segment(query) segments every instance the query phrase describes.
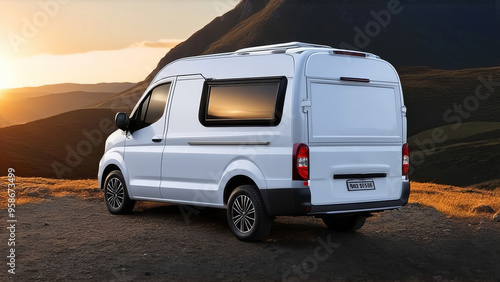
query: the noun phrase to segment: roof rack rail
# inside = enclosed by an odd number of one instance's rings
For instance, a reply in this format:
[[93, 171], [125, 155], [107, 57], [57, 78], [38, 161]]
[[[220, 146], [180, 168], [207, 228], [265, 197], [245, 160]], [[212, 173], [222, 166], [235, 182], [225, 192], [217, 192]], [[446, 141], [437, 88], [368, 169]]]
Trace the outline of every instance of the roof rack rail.
[[263, 51], [270, 51], [279, 49], [283, 49], [304, 48], [327, 48], [331, 49], [332, 47], [325, 45], [312, 44], [308, 43], [298, 42], [288, 42], [290, 43], [285, 43], [269, 45], [255, 47], [251, 47], [242, 49], [236, 51], [236, 53], [254, 52]]

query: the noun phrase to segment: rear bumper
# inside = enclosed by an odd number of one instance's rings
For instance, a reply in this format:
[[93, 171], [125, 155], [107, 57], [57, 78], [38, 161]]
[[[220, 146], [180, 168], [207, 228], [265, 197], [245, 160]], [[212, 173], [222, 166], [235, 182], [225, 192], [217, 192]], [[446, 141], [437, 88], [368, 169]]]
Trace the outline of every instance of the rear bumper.
[[303, 215], [307, 214], [308, 210], [311, 205], [311, 194], [309, 188], [286, 188], [282, 189], [264, 189], [260, 190], [261, 193], [266, 206], [267, 211], [269, 215], [276, 216]]
[[385, 210], [392, 209], [396, 209], [406, 205], [408, 201], [410, 193], [410, 184], [407, 180], [402, 183], [402, 191], [400, 199], [394, 200], [345, 204], [325, 205], [311, 205], [311, 194], [309, 188], [296, 188], [274, 189], [262, 189], [261, 192], [269, 215], [275, 216], [296, 215], [313, 215], [356, 212], [364, 212]]

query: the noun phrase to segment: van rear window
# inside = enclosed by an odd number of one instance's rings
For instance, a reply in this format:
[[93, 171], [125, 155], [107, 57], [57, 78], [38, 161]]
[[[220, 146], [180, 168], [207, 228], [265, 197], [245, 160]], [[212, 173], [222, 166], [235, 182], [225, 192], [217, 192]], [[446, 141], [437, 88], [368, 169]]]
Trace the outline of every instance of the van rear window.
[[265, 78], [263, 79], [229, 80], [210, 80], [205, 83], [204, 91], [200, 107], [200, 122], [206, 126], [274, 126], [280, 123], [286, 87], [286, 78]]

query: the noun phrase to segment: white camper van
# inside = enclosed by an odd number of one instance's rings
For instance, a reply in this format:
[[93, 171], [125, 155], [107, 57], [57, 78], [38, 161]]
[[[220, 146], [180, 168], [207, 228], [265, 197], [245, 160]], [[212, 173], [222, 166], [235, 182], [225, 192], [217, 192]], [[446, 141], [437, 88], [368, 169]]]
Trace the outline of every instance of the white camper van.
[[108, 137], [98, 176], [108, 210], [114, 214], [130, 214], [136, 201], [155, 201], [227, 209], [228, 226], [238, 239], [246, 241], [260, 241], [269, 233], [273, 217], [302, 215], [321, 217], [328, 228], [337, 231], [351, 231], [359, 229], [372, 212], [401, 208], [407, 203], [410, 192], [406, 113], [398, 74], [390, 64], [373, 54], [336, 49], [326, 46], [294, 42], [243, 49], [235, 52], [180, 59], [164, 67], [155, 77], [129, 116], [124, 113], [117, 113], [116, 122], [119, 129]]

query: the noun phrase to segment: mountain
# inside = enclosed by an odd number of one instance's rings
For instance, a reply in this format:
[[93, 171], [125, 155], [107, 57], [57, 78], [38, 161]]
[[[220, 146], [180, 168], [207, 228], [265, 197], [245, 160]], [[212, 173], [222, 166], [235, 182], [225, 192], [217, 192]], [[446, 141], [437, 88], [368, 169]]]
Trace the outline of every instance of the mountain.
[[493, 56], [500, 48], [500, 2], [493, 0], [456, 0], [423, 0], [419, 1], [407, 0], [365, 0], [357, 1], [335, 0], [243, 0], [232, 10], [222, 16], [218, 17], [166, 54], [153, 72], [133, 89], [108, 101], [104, 107], [112, 104], [121, 109], [131, 107], [119, 99], [124, 97], [136, 101], [159, 70], [170, 62], [180, 58], [198, 55], [232, 51], [251, 46], [297, 41], [328, 45], [336, 48], [357, 49], [373, 53], [397, 66], [426, 66], [436, 69], [456, 69], [500, 66], [500, 56]]
[[29, 122], [66, 112], [79, 109], [92, 107], [97, 103], [107, 98], [114, 96], [116, 93], [85, 92], [80, 91], [45, 95], [30, 97], [14, 97], [10, 96], [4, 97], [0, 97], [0, 105], [2, 109], [0, 113], [0, 127]]
[[471, 0], [453, 1], [445, 0], [429, 1], [394, 0], [388, 1], [364, 0], [360, 1], [304, 0], [283, 0], [253, 1], [247, 0], [240, 3], [236, 8], [225, 15], [216, 19], [185, 41], [174, 48], [160, 61], [157, 69], [149, 76], [147, 80], [169, 62], [179, 58], [194, 55], [233, 51], [245, 47], [293, 41], [298, 41], [329, 45], [338, 48], [358, 49], [376, 54], [398, 66], [426, 66], [443, 69], [454, 69], [499, 66], [500, 60], [499, 56], [492, 56], [500, 47], [500, 3], [496, 1], [475, 1]]
[[[407, 115], [408, 119], [408, 136], [412, 136], [420, 132], [437, 127], [460, 123], [475, 122], [500, 122], [500, 95], [496, 94], [500, 92], [500, 67], [453, 70], [439, 70], [426, 67], [397, 67], [401, 80], [405, 102], [408, 109]], [[478, 87], [480, 91], [476, 93]]]
[[47, 85], [35, 87], [29, 87], [17, 88], [5, 89], [1, 90], [2, 96], [10, 98], [24, 98], [40, 96], [44, 95], [62, 93], [79, 91], [82, 92], [90, 92], [113, 93], [119, 93], [129, 89], [135, 85], [135, 83], [125, 82], [120, 83], [109, 83], [87, 84], [64, 83], [60, 84]]
[[75, 84], [73, 83], [68, 83], [21, 88], [5, 89], [1, 91], [0, 100], [0, 107], [3, 109], [0, 112], [0, 127], [29, 122], [74, 110], [85, 108], [92, 108], [103, 101], [135, 86], [135, 83], [124, 82], [122, 83]]
[[15, 168], [17, 176], [39, 176], [53, 178], [64, 178], [73, 179], [96, 178], [99, 160], [104, 152], [104, 142], [108, 135], [117, 128], [114, 125], [114, 111], [99, 109], [87, 109], [74, 111], [21, 125], [0, 128], [0, 148], [2, 148], [2, 156], [0, 160], [0, 175], [4, 175], [8, 168]]

